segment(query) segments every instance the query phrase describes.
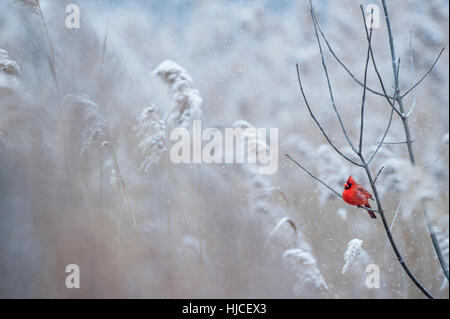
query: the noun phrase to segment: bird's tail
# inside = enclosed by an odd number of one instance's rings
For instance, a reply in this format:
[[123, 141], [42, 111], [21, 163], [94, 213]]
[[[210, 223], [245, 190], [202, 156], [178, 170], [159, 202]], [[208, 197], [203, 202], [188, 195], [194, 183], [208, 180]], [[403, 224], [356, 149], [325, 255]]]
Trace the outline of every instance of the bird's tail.
[[[370, 216], [370, 217], [375, 219], [377, 218], [374, 212], [372, 211], [367, 210], [367, 211]], [[370, 205], [367, 201], [367, 205], [366, 203], [365, 207], [370, 208], [372, 207]]]

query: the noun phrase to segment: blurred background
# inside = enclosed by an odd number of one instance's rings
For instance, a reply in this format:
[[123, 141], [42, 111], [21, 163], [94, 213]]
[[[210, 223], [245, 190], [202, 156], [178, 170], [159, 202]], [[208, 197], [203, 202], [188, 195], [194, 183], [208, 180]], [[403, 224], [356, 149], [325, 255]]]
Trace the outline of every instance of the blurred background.
[[[329, 99], [308, 1], [64, 1], [0, 0], [0, 298], [423, 298], [396, 260], [380, 219], [372, 220], [366, 213], [344, 203], [285, 157], [286, 152], [340, 192], [349, 174], [368, 188], [365, 172], [341, 159], [327, 143], [310, 117], [299, 91], [295, 65], [299, 63], [306, 94], [316, 115], [334, 142], [345, 152], [349, 151]], [[449, 288], [432, 245], [421, 207], [427, 207], [448, 265], [449, 154], [448, 67], [449, 57], [447, 48], [431, 73], [404, 101], [407, 111], [415, 105], [410, 122], [418, 168], [411, 168], [405, 144], [384, 145], [370, 167], [374, 175], [384, 165], [377, 182], [388, 222], [398, 246], [412, 272], [435, 297], [449, 298]], [[256, 127], [279, 128], [279, 169], [274, 175], [258, 175], [251, 165], [225, 164], [173, 164], [168, 155], [171, 144], [169, 114], [181, 116], [187, 129], [194, 118], [202, 119], [202, 126], [223, 129], [242, 119]], [[399, 86], [404, 93], [428, 70], [443, 47], [448, 48], [448, 0], [408, 1], [393, 0], [388, 2], [397, 55], [401, 60]], [[380, 26], [373, 31], [373, 51], [388, 93], [393, 93], [393, 76], [386, 25], [380, 1], [313, 1], [319, 24], [336, 53], [359, 80], [363, 78], [367, 44], [359, 5], [377, 4], [380, 9]], [[335, 60], [322, 43], [336, 102], [354, 144], [358, 141], [362, 89]], [[367, 93], [364, 150], [370, 156], [388, 124], [390, 107], [383, 97]], [[80, 29], [65, 28], [66, 6], [72, 2], [80, 7]], [[80, 289], [68, 289], [65, 285], [67, 264], [80, 266]], [[380, 266], [380, 289], [368, 289], [365, 284], [367, 264]], [[395, 114], [386, 142], [405, 141], [402, 122]], [[363, 240], [358, 255], [345, 254], [351, 239]], [[368, 86], [381, 91], [374, 69], [369, 68]], [[165, 60], [173, 61], [172, 68], [162, 68]]]

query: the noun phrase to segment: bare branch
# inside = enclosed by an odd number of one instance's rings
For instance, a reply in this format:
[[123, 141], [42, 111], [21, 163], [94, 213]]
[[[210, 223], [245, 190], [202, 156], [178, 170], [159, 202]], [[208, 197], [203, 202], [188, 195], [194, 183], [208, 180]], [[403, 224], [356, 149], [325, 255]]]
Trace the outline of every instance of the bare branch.
[[309, 175], [314, 179], [316, 180], [326, 187], [331, 191], [337, 196], [341, 198], [342, 198], [342, 195], [339, 193], [326, 183], [317, 177], [313, 175], [310, 171], [305, 168], [294, 159], [288, 154], [286, 153], [285, 155], [293, 162], [302, 169]]
[[400, 208], [403, 198], [403, 193], [400, 198], [400, 200], [396, 209], [393, 219], [391, 223], [390, 230], [392, 233], [392, 230], [398, 215], [399, 210], [400, 212]]
[[[417, 287], [429, 298], [434, 298], [426, 289], [417, 279], [412, 273], [406, 264], [397, 246], [389, 227], [383, 211], [380, 197], [376, 186], [374, 183], [370, 170], [367, 165], [364, 167], [367, 176], [372, 187], [373, 194], [375, 198], [377, 204], [377, 208], [380, 213], [379, 213], [383, 223], [384, 228], [393, 249], [395, 254], [397, 257], [399, 262], [404, 270]], [[365, 163], [364, 159], [362, 155], [360, 155], [362, 163]]]
[[[297, 64], [297, 74], [303, 98], [313, 119], [319, 127], [327, 140], [333, 148], [342, 156], [358, 166], [363, 167], [369, 180], [376, 203], [377, 207], [377, 211], [380, 215], [386, 234], [397, 258], [402, 267], [409, 277], [420, 290], [429, 298], [434, 298], [424, 287], [410, 271], [397, 247], [384, 214], [380, 197], [375, 182], [381, 172], [381, 169], [374, 180], [368, 165], [375, 156], [381, 146], [390, 128], [394, 111], [400, 115], [404, 124], [407, 136], [408, 148], [411, 148], [411, 140], [406, 116], [404, 115], [404, 111], [401, 99], [399, 95], [399, 71], [400, 61], [396, 61], [391, 27], [385, 0], [382, 0], [388, 30], [394, 76], [395, 88], [394, 97], [392, 101], [386, 93], [382, 79], [377, 69], [371, 46], [371, 33], [368, 32], [366, 24], [364, 24], [368, 41], [368, 56], [370, 55], [385, 96], [391, 106], [391, 114], [387, 128], [380, 143], [371, 158], [366, 162], [362, 153], [356, 151], [348, 136], [347, 132], [343, 124], [335, 103], [330, 81], [318, 33], [318, 24], [314, 12], [311, 0], [310, 0], [311, 14], [314, 25], [315, 34], [321, 57], [323, 68], [326, 76], [330, 98], [331, 98], [333, 108], [348, 142], [351, 147], [360, 158], [360, 164], [344, 156], [331, 142], [312, 112], [304, 92], [300, 77], [299, 68]], [[285, 155], [311, 176], [325, 186], [335, 194], [342, 198], [341, 195], [327, 184], [316, 177], [287, 154]], [[363, 117], [365, 94], [368, 86], [364, 83], [364, 88], [362, 100], [362, 117]], [[395, 103], [398, 99], [400, 112], [395, 107]], [[367, 57], [365, 74], [367, 72], [368, 57]], [[360, 134], [361, 146], [362, 144], [362, 131]], [[365, 75], [365, 82], [367, 81], [366, 74]], [[364, 13], [362, 9], [364, 19], [365, 21]]]
[[[383, 144], [386, 137], [388, 133], [392, 123], [393, 115], [393, 111], [396, 110], [395, 107], [395, 102], [396, 100], [394, 99], [392, 106], [390, 115], [387, 127], [382, 137], [381, 141], [377, 146], [374, 152], [369, 159], [367, 163], [369, 165], [376, 155]], [[400, 62], [400, 59], [398, 60], [397, 69], [397, 77], [399, 73]], [[396, 93], [393, 95], [397, 96], [397, 90]]]
[[[400, 116], [402, 116], [401, 112], [395, 107], [395, 100], [397, 99], [389, 97], [386, 91], [385, 86], [377, 66], [372, 48], [371, 43], [369, 43], [369, 48], [371, 56], [373, 66], [378, 78], [381, 87], [383, 92], [383, 95], [386, 99], [388, 103], [396, 113]], [[362, 4], [360, 7], [362, 15], [367, 40], [369, 41], [369, 34], [366, 23], [366, 19], [363, 7], [362, 8]], [[394, 97], [398, 97], [396, 95], [396, 89], [394, 89]], [[393, 99], [392, 103], [391, 99]]]
[[388, 133], [391, 126], [394, 112], [392, 108], [390, 114], [390, 115], [387, 127], [386, 128], [382, 137], [381, 142], [379, 142], [374, 152], [369, 159], [367, 163], [370, 164], [376, 155], [383, 144], [385, 144], [387, 143], [384, 143], [384, 139], [385, 139]]
[[358, 152], [357, 151], [350, 139], [343, 123], [339, 112], [336, 105], [333, 92], [331, 85], [329, 76], [327, 68], [324, 57], [323, 52], [318, 33], [315, 17], [313, 10], [312, 1], [310, 0], [310, 4], [311, 16], [313, 21], [315, 33], [316, 38], [319, 49], [322, 64], [324, 72], [326, 77], [328, 88], [329, 93], [332, 105], [341, 127], [347, 141], [349, 145], [356, 154]]
[[[321, 183], [323, 185], [336, 195], [342, 199], [343, 198], [341, 194], [340, 194], [330, 186], [326, 183], [317, 177], [315, 176], [308, 170], [299, 163], [288, 154], [286, 153], [285, 155], [298, 166], [302, 169], [309, 175], [314, 179]], [[373, 212], [378, 213], [378, 211], [374, 209], [362, 206], [356, 206], [359, 208], [365, 209], [365, 210]]]
[[393, 72], [394, 76], [395, 88], [398, 89], [398, 77], [396, 73], [397, 69], [396, 62], [396, 58], [394, 42], [391, 25], [389, 16], [386, 3], [385, 0], [381, 0], [383, 7], [385, 15], [385, 18], [386, 22], [388, 31], [389, 43], [391, 54], [391, 59]]
[[[388, 11], [387, 9], [387, 5], [385, 0], [381, 0], [385, 16], [386, 23], [388, 32], [389, 44], [391, 53], [392, 63], [395, 85], [395, 90], [396, 98], [399, 90], [397, 69], [396, 63], [396, 59], [393, 35]], [[383, 217], [383, 222], [384, 226], [395, 252], [397, 257], [399, 257], [401, 265], [410, 278], [419, 289], [429, 298], [434, 298], [420, 282], [414, 276], [401, 258], [401, 256], [396, 247], [395, 242], [391, 239], [392, 235], [389, 236], [390, 232], [384, 218]], [[405, 132], [410, 159], [413, 166], [415, 166], [415, 159], [412, 147], [411, 138], [407, 117], [403, 116], [404, 110], [402, 102], [402, 98], [400, 97], [398, 102], [402, 116], [402, 121], [404, 125]], [[439, 246], [435, 244], [434, 240], [433, 244], [439, 257], [440, 250]], [[443, 263], [441, 262], [442, 267], [445, 274], [445, 268]], [[426, 212], [425, 216], [428, 221]], [[446, 273], [448, 277], [448, 269]], [[430, 232], [431, 236], [433, 234]], [[441, 257], [439, 260], [441, 261]]]
[[[386, 92], [384, 84], [375, 61], [375, 59], [371, 45], [371, 40], [372, 30], [368, 31], [366, 23], [366, 20], [363, 7], [360, 4], [360, 8], [362, 15], [364, 28], [365, 28], [366, 37], [368, 41], [368, 49], [372, 58], [373, 66], [378, 78], [386, 99], [391, 106], [391, 111], [388, 123], [381, 140], [382, 142], [377, 147], [375, 151], [369, 159], [367, 165], [371, 164], [370, 163], [376, 155], [382, 145], [382, 143], [386, 137], [392, 124], [393, 114], [394, 111], [400, 114], [400, 113], [395, 107], [396, 98], [391, 102]], [[394, 91], [394, 97], [397, 97], [397, 90]], [[398, 69], [400, 65], [400, 59], [398, 62]], [[398, 77], [398, 71], [397, 74]]]
[[[407, 143], [406, 141], [396, 142], [387, 142], [381, 141], [377, 143], [381, 144], [394, 145], [404, 144], [408, 144]], [[409, 141], [411, 142], [415, 142], [415, 140], [411, 140], [413, 141]]]
[[421, 167], [418, 168], [420, 169], [424, 169], [431, 166], [440, 160], [437, 158], [436, 159], [425, 165]]
[[422, 76], [420, 80], [418, 81], [409, 89], [400, 97], [403, 98], [409, 93], [417, 87], [429, 74], [431, 72], [441, 56], [445, 49], [445, 47], [441, 49], [441, 50], [434, 62], [426, 73]]
[[[438, 241], [431, 221], [427, 211], [422, 202], [423, 213], [432, 242], [439, 262], [446, 278], [449, 280], [449, 269], [446, 261], [444, 257]], [[409, 125], [408, 121], [408, 117], [405, 113], [403, 105], [402, 99], [411, 89], [404, 95], [399, 98], [397, 97], [406, 138], [406, 142], [411, 164], [414, 168], [416, 165], [415, 155], [414, 153]], [[394, 72], [394, 78], [397, 78], [395, 85], [397, 93], [399, 89], [398, 82], [398, 78], [395, 74], [395, 51], [393, 37], [386, 2], [385, 0], [381, 0], [382, 3], [386, 21], [389, 39], [389, 43], [391, 50], [392, 64]], [[443, 48], [435, 61], [429, 70], [416, 85], [417, 86], [431, 71], [445, 48]], [[430, 298], [433, 298], [422, 286], [410, 276], [418, 287]]]
[[[337, 55], [333, 49], [332, 48], [329, 42], [321, 28], [316, 16], [313, 8], [314, 18], [315, 16], [315, 22], [322, 37], [325, 42], [327, 47], [329, 51], [336, 60], [344, 69], [350, 76], [353, 80], [361, 86], [364, 87], [370, 92], [376, 95], [383, 96], [385, 96], [385, 94], [377, 91], [366, 86], [359, 80], [356, 77], [342, 61]], [[388, 98], [393, 99], [393, 96]]]
[[373, 29], [372, 30], [373, 18], [373, 8], [372, 11], [372, 16], [369, 35], [368, 36], [368, 45], [367, 54], [364, 71], [364, 83], [362, 96], [361, 109], [361, 115], [360, 134], [359, 143], [358, 154], [362, 153], [363, 142], [364, 120], [364, 109], [365, 105], [366, 89], [367, 80], [368, 66], [370, 58], [371, 46], [372, 33]]
[[385, 167], [383, 166], [382, 166], [377, 173], [374, 179], [373, 184], [374, 186], [379, 176]]

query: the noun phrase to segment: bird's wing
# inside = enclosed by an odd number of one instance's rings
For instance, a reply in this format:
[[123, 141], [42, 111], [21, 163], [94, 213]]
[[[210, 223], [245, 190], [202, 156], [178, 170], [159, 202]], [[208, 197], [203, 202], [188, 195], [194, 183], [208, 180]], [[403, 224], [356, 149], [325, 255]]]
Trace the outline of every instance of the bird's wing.
[[357, 190], [361, 192], [361, 193], [365, 195], [366, 198], [373, 199], [373, 198], [369, 191], [368, 191], [363, 187], [359, 185], [357, 186]]

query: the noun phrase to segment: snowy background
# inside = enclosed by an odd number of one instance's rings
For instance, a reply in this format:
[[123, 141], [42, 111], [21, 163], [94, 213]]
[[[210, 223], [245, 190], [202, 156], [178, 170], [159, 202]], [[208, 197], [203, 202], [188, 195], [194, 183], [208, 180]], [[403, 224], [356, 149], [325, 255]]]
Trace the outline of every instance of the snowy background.
[[[334, 153], [312, 121], [299, 92], [294, 63], [300, 64], [306, 93], [318, 117], [335, 143], [345, 150], [345, 140], [331, 107], [307, 1], [40, 1], [48, 35], [33, 1], [0, 0], [0, 297], [18, 297], [249, 298], [423, 298], [395, 259], [379, 217], [376, 221], [332, 194], [282, 155], [287, 152], [339, 191], [350, 174], [367, 187], [368, 182], [363, 170], [351, 166]], [[392, 233], [413, 274], [437, 297], [449, 298], [449, 287], [440, 267], [427, 230], [420, 203], [426, 204], [448, 265], [449, 203], [449, 140], [448, 49], [420, 87], [405, 98], [406, 109], [416, 104], [410, 123], [419, 168], [411, 169], [405, 144], [384, 145], [371, 167], [373, 173], [386, 166], [377, 182], [389, 224], [399, 206]], [[168, 156], [170, 127], [177, 126], [177, 115], [188, 128], [192, 119], [201, 118], [203, 127], [226, 128], [241, 119], [256, 127], [279, 128], [279, 169], [275, 175], [258, 175], [250, 166], [233, 164], [173, 164]], [[448, 0], [408, 1], [388, 1], [397, 54], [401, 58], [400, 89], [408, 89], [430, 67], [442, 47], [448, 47]], [[338, 1], [314, 0], [320, 25], [340, 58], [362, 80], [367, 45], [359, 5], [377, 4], [381, 9], [380, 27], [373, 32], [374, 52], [388, 92], [392, 92], [393, 79], [386, 25], [379, 1]], [[337, 104], [355, 144], [359, 134], [359, 110], [362, 90], [324, 49]], [[389, 118], [389, 106], [384, 98], [367, 94], [366, 150], [376, 147]], [[65, 268], [69, 263], [81, 266], [81, 289], [65, 288]], [[65, 8], [71, 2], [81, 6], [81, 29], [67, 29]], [[380, 267], [380, 289], [369, 289], [364, 285], [366, 265], [373, 263]], [[405, 140], [401, 119], [395, 117], [386, 141], [395, 142]], [[380, 90], [375, 73], [370, 69], [368, 85]], [[168, 68], [159, 65], [168, 59], [177, 63]]]

